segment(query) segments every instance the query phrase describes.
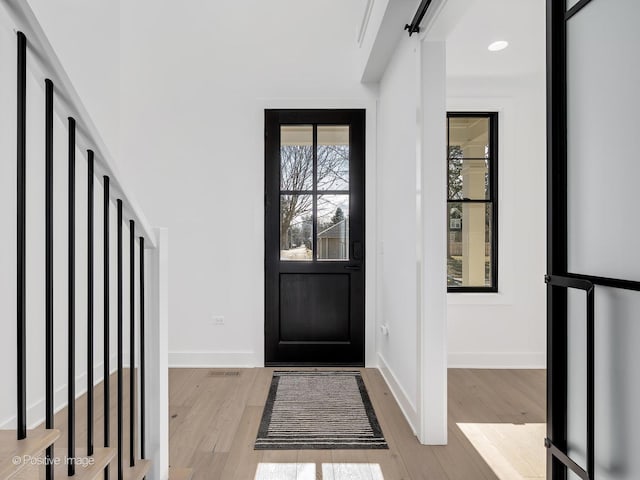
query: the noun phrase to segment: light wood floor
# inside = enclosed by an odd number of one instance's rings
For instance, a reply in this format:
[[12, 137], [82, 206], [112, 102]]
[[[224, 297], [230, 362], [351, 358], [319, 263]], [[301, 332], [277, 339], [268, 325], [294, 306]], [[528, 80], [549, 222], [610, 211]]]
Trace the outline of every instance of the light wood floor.
[[[360, 369], [388, 444], [390, 450], [342, 450], [254, 451], [253, 447], [271, 379], [273, 368], [227, 370], [205, 369], [171, 369], [169, 375], [170, 401], [170, 465], [194, 467], [194, 480], [253, 480], [258, 470], [267, 471], [266, 465], [274, 464], [300, 472], [298, 479], [307, 478], [309, 463], [318, 480], [380, 480], [379, 471], [385, 480], [511, 480], [544, 478], [545, 373], [541, 370], [479, 370], [453, 369], [449, 371], [449, 442], [447, 446], [430, 447], [419, 444], [378, 370], [374, 369]], [[290, 478], [272, 474], [263, 478], [283, 480]], [[347, 468], [343, 477], [339, 473], [341, 468]], [[367, 464], [367, 473], [362, 469]]]

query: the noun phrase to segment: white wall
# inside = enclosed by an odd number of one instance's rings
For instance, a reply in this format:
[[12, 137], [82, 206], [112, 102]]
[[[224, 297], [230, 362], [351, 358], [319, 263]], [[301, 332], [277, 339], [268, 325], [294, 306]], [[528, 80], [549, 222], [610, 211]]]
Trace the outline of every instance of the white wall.
[[521, 367], [544, 368], [546, 359], [546, 291], [544, 282], [546, 251], [546, 160], [546, 143], [545, 90], [544, 73], [524, 76], [474, 77], [449, 77], [447, 87], [448, 111], [499, 111], [499, 155], [498, 286], [498, 294], [448, 293], [449, 349], [449, 367], [517, 368]]
[[[546, 111], [545, 66], [545, 0], [484, 0], [470, 3], [447, 34], [447, 110], [452, 111], [495, 111], [499, 113], [498, 178], [498, 293], [485, 294], [463, 293], [448, 293], [449, 367], [519, 368], [524, 367], [544, 368], [546, 361], [546, 292], [543, 278], [546, 266]], [[487, 46], [498, 38], [509, 41], [508, 49], [497, 52], [488, 51]]]
[[[15, 424], [16, 304], [16, 128], [15, 119], [16, 91], [15, 68], [16, 40], [12, 24], [6, 16], [4, 10], [0, 10], [0, 57], [6, 59], [0, 70], [1, 104], [8, 107], [0, 109], [0, 199], [3, 208], [0, 212], [0, 223], [5, 226], [0, 237], [0, 303], [5, 326], [0, 341], [0, 379], [5, 386], [0, 401], [0, 428], [13, 428]], [[45, 218], [44, 191], [44, 78], [34, 72], [28, 52], [27, 93], [27, 257], [27, 389], [28, 425], [33, 426], [44, 420], [44, 311], [45, 307], [44, 276], [44, 226]], [[56, 409], [62, 408], [67, 398], [67, 225], [68, 156], [66, 123], [54, 116], [54, 326], [55, 330], [54, 377]], [[86, 246], [87, 166], [84, 152], [76, 151], [76, 391], [79, 396], [86, 388], [86, 337], [87, 327]], [[102, 379], [103, 368], [102, 333], [103, 318], [102, 229], [102, 187], [96, 180], [95, 189], [95, 239], [94, 318], [95, 324], [94, 375], [96, 383]], [[112, 203], [111, 251], [112, 255], [111, 282], [111, 342], [112, 348], [111, 367], [115, 369], [115, 322], [117, 306], [115, 256], [116, 248], [115, 207]], [[66, 17], [56, 14], [53, 20], [44, 13], [40, 20], [46, 25], [48, 19], [61, 30]], [[125, 226], [124, 257], [128, 266], [128, 230]], [[128, 278], [124, 277], [124, 306], [128, 306]], [[79, 66], [86, 60], [77, 57], [74, 65]], [[98, 90], [91, 90], [95, 98], [99, 97]], [[123, 319], [128, 326], [128, 309]], [[100, 97], [100, 101], [108, 103], [106, 97]], [[106, 116], [101, 116], [102, 122], [106, 124]], [[129, 337], [125, 331], [125, 343]]]
[[[358, 82], [356, 37], [360, 2], [279, 0], [272, 2], [240, 2], [229, 0], [192, 4], [146, 0], [121, 4], [121, 164], [152, 223], [167, 226], [171, 234], [170, 285], [170, 365], [263, 365], [264, 296], [263, 263], [264, 169], [263, 121], [265, 108], [329, 106], [348, 108], [367, 106], [370, 116], [375, 106], [372, 94]], [[367, 171], [375, 169], [375, 116], [367, 117]], [[367, 273], [368, 305], [374, 300], [370, 273], [375, 271], [375, 244], [368, 243]], [[369, 243], [375, 235], [375, 206], [368, 203], [367, 234]], [[224, 315], [225, 325], [213, 326], [212, 315]], [[367, 360], [374, 359], [372, 342], [368, 341]], [[368, 202], [376, 184], [367, 181]], [[375, 311], [369, 306], [366, 320], [372, 321]], [[367, 325], [370, 336], [374, 325]]]
[[[449, 367], [544, 367], [546, 346], [545, 327], [545, 245], [546, 239], [545, 180], [546, 151], [545, 134], [544, 25], [541, 3], [528, 2], [527, 7], [541, 19], [533, 32], [541, 43], [527, 46], [538, 55], [517, 64], [518, 72], [508, 74], [497, 68], [495, 74], [476, 75], [477, 69], [456, 63], [478, 47], [456, 31], [464, 27], [464, 13], [471, 9], [471, 4], [452, 15], [449, 9], [434, 21], [433, 28], [447, 37], [447, 69], [456, 73], [447, 77], [447, 109], [454, 111], [499, 111], [499, 292], [495, 294], [447, 294], [447, 303]], [[383, 373], [411, 424], [417, 425], [420, 385], [416, 366], [418, 361], [416, 339], [418, 311], [416, 264], [417, 221], [416, 200], [416, 149], [419, 139], [416, 123], [416, 114], [420, 99], [418, 76], [419, 61], [415, 47], [418, 41], [403, 35], [380, 81], [378, 121], [379, 262], [378, 291], [379, 325], [388, 326], [390, 335], [378, 337], [379, 363]], [[483, 19], [475, 15], [468, 22], [482, 25]], [[442, 223], [442, 235], [446, 235], [446, 223]]]
[[65, 68], [110, 151], [117, 159], [119, 152], [119, 130], [120, 114], [119, 110], [120, 42], [119, 16], [120, 12], [120, 0], [94, 0], [89, 2], [82, 0], [28, 0], [31, 7]]
[[403, 36], [385, 72], [380, 85], [378, 137], [379, 248], [378, 302], [380, 315], [379, 324], [388, 326], [389, 336], [378, 336], [378, 346], [380, 367], [411, 423], [416, 426], [418, 393], [417, 376], [418, 289], [417, 252], [418, 247], [416, 198], [417, 184], [417, 160], [418, 128], [416, 122], [419, 93], [419, 58], [417, 50], [417, 37]]

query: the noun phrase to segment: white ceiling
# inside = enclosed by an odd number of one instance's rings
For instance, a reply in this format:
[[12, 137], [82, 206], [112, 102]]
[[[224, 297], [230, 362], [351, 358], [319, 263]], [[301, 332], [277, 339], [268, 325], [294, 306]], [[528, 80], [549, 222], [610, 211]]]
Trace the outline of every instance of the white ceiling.
[[[471, 4], [447, 38], [447, 74], [452, 77], [465, 76], [519, 76], [544, 71], [545, 65], [545, 0], [467, 0]], [[497, 40], [507, 40], [510, 47], [498, 52], [489, 52], [487, 46]]]

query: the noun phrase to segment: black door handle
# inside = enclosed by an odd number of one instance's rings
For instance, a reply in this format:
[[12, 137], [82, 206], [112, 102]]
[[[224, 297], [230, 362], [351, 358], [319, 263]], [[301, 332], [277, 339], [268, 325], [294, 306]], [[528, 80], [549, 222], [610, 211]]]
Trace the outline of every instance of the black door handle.
[[354, 271], [358, 271], [362, 268], [361, 267], [360, 265], [347, 265], [344, 268], [347, 270]]

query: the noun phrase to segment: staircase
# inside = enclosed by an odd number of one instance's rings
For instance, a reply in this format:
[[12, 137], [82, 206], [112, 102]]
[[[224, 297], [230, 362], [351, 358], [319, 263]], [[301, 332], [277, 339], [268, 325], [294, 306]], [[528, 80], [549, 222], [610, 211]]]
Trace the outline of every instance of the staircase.
[[[10, 35], [15, 39], [16, 59], [1, 58], [0, 83], [7, 79], [6, 72], [14, 68], [17, 142], [15, 146], [16, 204], [16, 349], [15, 376], [16, 388], [15, 429], [0, 430], [0, 479], [56, 478], [138, 480], [146, 478], [168, 478], [168, 431], [161, 429], [167, 416], [166, 345], [161, 344], [166, 327], [166, 298], [162, 289], [166, 284], [166, 253], [160, 249], [158, 231], [151, 229], [116, 170], [110, 154], [27, 1], [3, 0], [0, 7], [0, 27], [11, 26], [0, 33], [5, 46]], [[30, 188], [37, 145], [33, 145], [33, 117], [41, 119], [44, 126], [44, 150], [37, 167], [42, 169], [45, 191], [41, 208], [44, 238], [33, 237], [34, 202], [39, 199]], [[45, 334], [43, 346], [31, 337], [35, 309], [29, 309], [34, 294], [44, 297], [44, 316], [35, 320]], [[42, 288], [35, 288], [33, 263], [26, 260], [41, 245], [45, 251]], [[54, 229], [61, 216], [66, 219], [66, 257], [54, 253]], [[33, 399], [33, 380], [42, 374], [45, 400]], [[54, 367], [63, 354], [67, 370], [63, 385]], [[68, 311], [63, 317], [54, 307], [63, 291]], [[7, 151], [1, 150], [0, 176], [8, 175]], [[44, 96], [42, 108], [35, 108], [33, 99], [27, 100], [34, 92]], [[95, 212], [101, 212], [101, 238], [96, 238]], [[65, 270], [67, 282], [53, 282], [58, 269]], [[54, 145], [67, 143], [67, 155], [61, 158]], [[81, 312], [76, 297], [81, 287], [86, 298]], [[86, 256], [77, 253], [78, 238], [83, 238]], [[62, 169], [67, 179], [65, 189], [60, 189], [59, 174]], [[30, 425], [34, 416], [45, 421], [34, 429]], [[65, 331], [65, 343], [56, 344], [60, 329]], [[100, 312], [93, 305], [98, 294], [102, 300]], [[66, 403], [62, 404], [57, 394], [66, 389]], [[53, 203], [66, 190], [66, 202]], [[81, 219], [75, 212], [80, 204], [85, 216]], [[96, 353], [96, 344], [102, 345], [102, 359]], [[76, 179], [79, 165], [86, 176]], [[104, 279], [97, 289], [94, 284], [96, 277]], [[94, 254], [96, 245], [100, 245], [100, 259]], [[114, 206], [118, 220], [114, 222], [111, 213]], [[117, 300], [117, 309], [111, 309], [112, 299]], [[144, 284], [150, 283], [151, 300]], [[78, 188], [87, 194], [76, 198]], [[59, 135], [61, 121], [64, 126], [64, 135]], [[105, 381], [97, 382], [94, 375], [100, 375]], [[44, 411], [34, 411], [43, 402]], [[35, 377], [34, 368], [44, 369]], [[95, 195], [97, 186], [103, 195]], [[118, 341], [111, 342], [112, 332]]]
[[45, 449], [52, 445], [60, 436], [60, 430], [50, 429], [48, 430], [34, 430], [27, 432], [27, 437], [22, 440], [17, 440], [15, 432], [6, 430], [0, 431], [0, 479], [14, 479], [21, 478], [20, 473], [26, 469], [30, 469], [27, 459], [39, 457]]

